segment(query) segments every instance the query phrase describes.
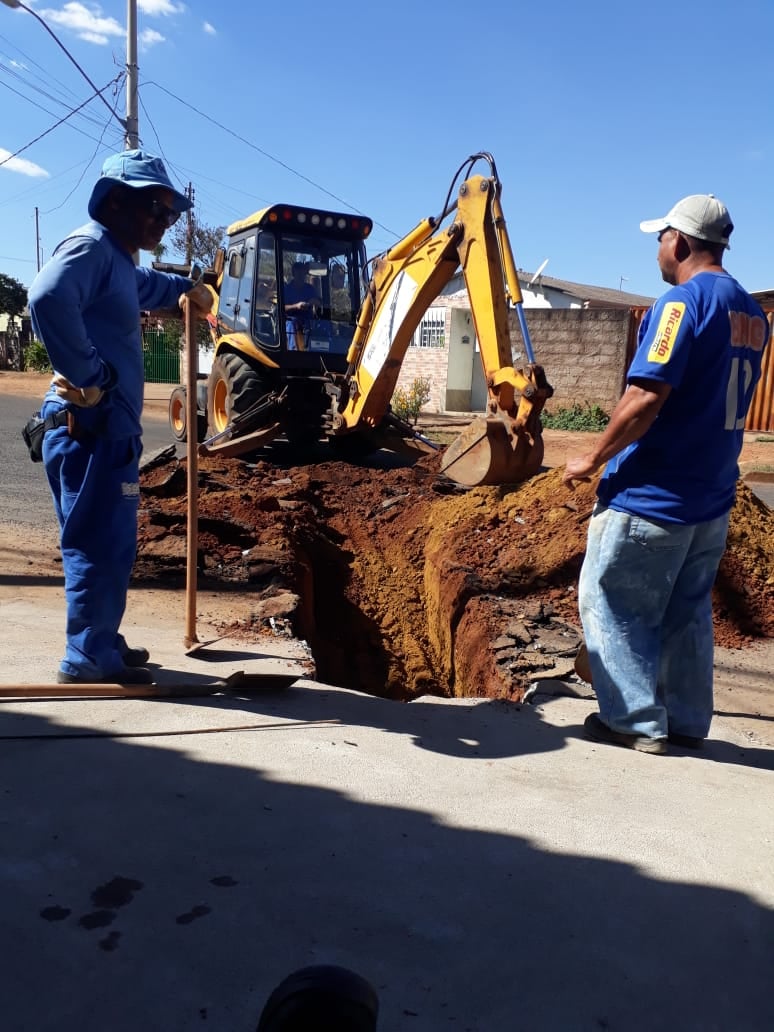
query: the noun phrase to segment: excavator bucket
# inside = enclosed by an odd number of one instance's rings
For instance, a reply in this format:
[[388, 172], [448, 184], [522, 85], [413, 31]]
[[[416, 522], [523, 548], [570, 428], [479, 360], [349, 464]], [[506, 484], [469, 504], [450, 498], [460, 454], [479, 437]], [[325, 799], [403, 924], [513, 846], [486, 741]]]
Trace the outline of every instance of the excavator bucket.
[[500, 417], [475, 419], [445, 451], [441, 461], [441, 472], [462, 486], [471, 487], [483, 485], [508, 484], [521, 482], [531, 477], [541, 468], [545, 448], [537, 419], [537, 432], [531, 432], [525, 427], [518, 429], [509, 427]]

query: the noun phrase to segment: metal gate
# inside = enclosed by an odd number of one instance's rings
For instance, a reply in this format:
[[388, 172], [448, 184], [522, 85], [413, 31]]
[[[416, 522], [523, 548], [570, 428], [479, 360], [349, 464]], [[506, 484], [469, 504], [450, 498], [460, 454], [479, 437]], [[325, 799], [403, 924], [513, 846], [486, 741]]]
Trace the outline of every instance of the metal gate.
[[150, 383], [180, 384], [180, 351], [179, 342], [169, 340], [163, 330], [147, 329], [142, 333], [145, 382]]
[[[763, 354], [761, 372], [761, 376], [753, 395], [745, 426], [745, 431], [768, 432], [774, 431], [774, 341], [770, 335], [769, 342]], [[774, 310], [765, 310], [771, 333], [774, 334]]]

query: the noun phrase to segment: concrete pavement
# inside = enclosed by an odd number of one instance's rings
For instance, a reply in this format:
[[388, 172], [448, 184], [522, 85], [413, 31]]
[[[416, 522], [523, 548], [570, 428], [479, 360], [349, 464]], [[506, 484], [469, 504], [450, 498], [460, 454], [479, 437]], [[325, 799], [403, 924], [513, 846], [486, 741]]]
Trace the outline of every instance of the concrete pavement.
[[[749, 746], [729, 717], [717, 717], [706, 752], [650, 756], [585, 742], [580, 730], [593, 698], [553, 696], [557, 684], [543, 683], [534, 706], [424, 698], [405, 705], [316, 683], [303, 645], [278, 636], [255, 649], [225, 640], [193, 657], [183, 654], [181, 597], [151, 621], [133, 593], [127, 621], [131, 643], [147, 643], [163, 668], [158, 680], [218, 678], [238, 670], [291, 669], [301, 678], [284, 693], [185, 700], [0, 701], [3, 930], [4, 1028], [39, 1032], [250, 1031], [272, 987], [298, 966], [330, 962], [352, 967], [373, 982], [381, 999], [380, 1032], [462, 1030], [767, 1030], [774, 1026], [771, 974], [774, 964], [774, 751]], [[63, 613], [60, 584], [4, 584], [0, 593], [2, 683], [49, 681], [59, 661]], [[768, 684], [770, 673], [751, 652], [749, 677]]]

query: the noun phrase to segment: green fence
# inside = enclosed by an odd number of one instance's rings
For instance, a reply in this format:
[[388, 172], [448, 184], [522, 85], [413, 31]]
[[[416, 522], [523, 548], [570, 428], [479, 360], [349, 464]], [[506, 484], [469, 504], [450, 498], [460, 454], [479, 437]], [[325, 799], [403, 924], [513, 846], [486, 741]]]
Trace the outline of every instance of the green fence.
[[179, 343], [168, 340], [167, 335], [161, 330], [145, 329], [142, 335], [145, 379], [147, 383], [158, 383], [175, 384], [180, 383], [180, 352]]

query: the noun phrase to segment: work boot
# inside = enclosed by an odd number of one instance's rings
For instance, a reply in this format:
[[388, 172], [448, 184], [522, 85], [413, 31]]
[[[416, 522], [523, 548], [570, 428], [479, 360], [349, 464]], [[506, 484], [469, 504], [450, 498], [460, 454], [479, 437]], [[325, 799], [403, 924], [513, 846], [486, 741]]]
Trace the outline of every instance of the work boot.
[[125, 650], [121, 652], [121, 657], [125, 666], [134, 668], [137, 667], [143, 667], [149, 662], [150, 654], [147, 649], [142, 647], [134, 648], [127, 646]]
[[126, 667], [122, 670], [100, 677], [73, 675], [61, 670], [57, 672], [57, 684], [111, 684], [130, 685], [153, 684], [153, 674], [149, 669], [142, 667]]
[[620, 746], [642, 752], [657, 754], [663, 754], [667, 752], [667, 740], [665, 736], [656, 738], [640, 734], [619, 732], [612, 729], [605, 724], [597, 714], [591, 713], [584, 722], [584, 730], [587, 737], [591, 740]]

